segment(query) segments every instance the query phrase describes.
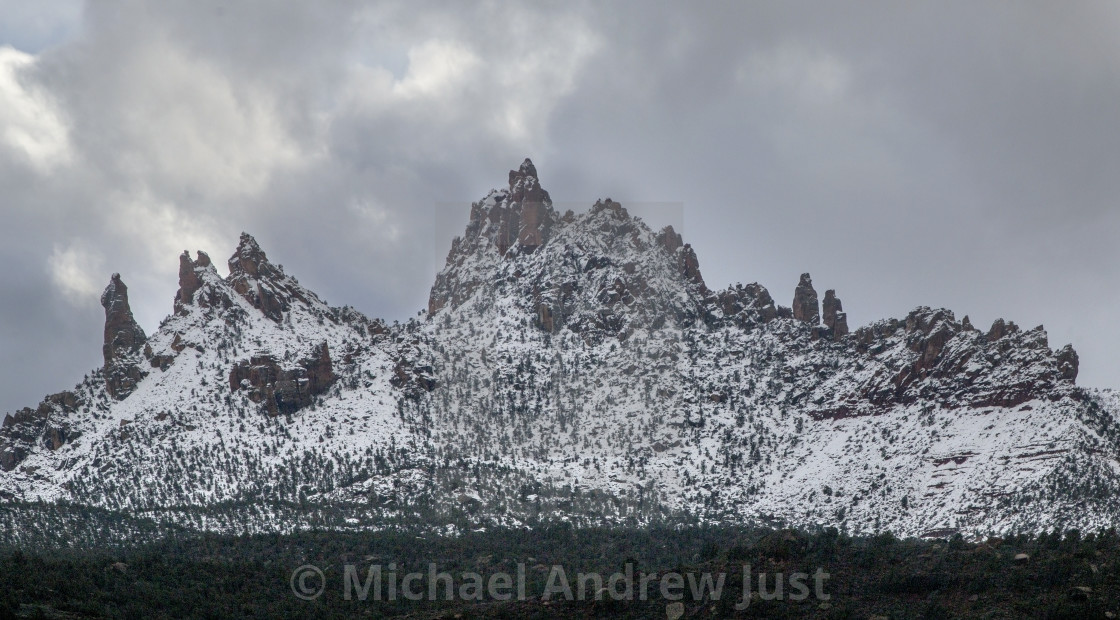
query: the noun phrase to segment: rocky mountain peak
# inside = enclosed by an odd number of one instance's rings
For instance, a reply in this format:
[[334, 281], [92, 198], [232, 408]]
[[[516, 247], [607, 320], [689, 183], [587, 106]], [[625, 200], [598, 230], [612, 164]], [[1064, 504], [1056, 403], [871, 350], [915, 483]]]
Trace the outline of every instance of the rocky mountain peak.
[[231, 279], [245, 276], [254, 278], [261, 277], [266, 278], [273, 277], [283, 274], [280, 270], [269, 262], [267, 256], [254, 237], [243, 231], [240, 236], [239, 244], [234, 253], [227, 262]]
[[668, 252], [673, 253], [683, 246], [683, 240], [681, 235], [677, 233], [672, 225], [667, 225], [658, 234], [658, 240]]
[[599, 199], [583, 214], [568, 213], [558, 216], [546, 191], [540, 188], [535, 166], [527, 159], [518, 170], [509, 171], [510, 189], [494, 190], [481, 201], [473, 204], [465, 236], [454, 241], [444, 269], [438, 275], [429, 300], [429, 315], [447, 307], [457, 308], [485, 288], [490, 296], [506, 294], [496, 289], [508, 284], [521, 290], [515, 295], [525, 304], [533, 323], [548, 333], [556, 333], [562, 325], [590, 339], [625, 334], [642, 325], [660, 326], [669, 321], [683, 326], [710, 319], [716, 299], [704, 284], [695, 252], [671, 226], [655, 234], [640, 218], [632, 217], [620, 203], [610, 198]]
[[206, 287], [207, 280], [216, 281], [220, 278], [210, 258], [204, 251], [196, 251], [196, 259], [192, 260], [188, 251], [184, 250], [179, 259], [179, 287], [174, 300], [174, 310], [176, 314], [186, 314], [190, 306], [197, 305], [203, 307], [229, 307], [231, 303], [225, 291], [216, 290], [212, 287]]
[[429, 314], [433, 314], [446, 305], [456, 305], [462, 301], [464, 293], [473, 290], [473, 285], [456, 283], [459, 276], [455, 273], [468, 257], [496, 249], [500, 256], [531, 254], [548, 241], [554, 228], [562, 221], [552, 207], [552, 201], [547, 191], [541, 187], [536, 169], [531, 160], [526, 158], [517, 170], [509, 170], [508, 189], [493, 190], [482, 200], [472, 204], [468, 224], [463, 236], [454, 240], [444, 270], [438, 275], [429, 300]]
[[537, 180], [537, 171], [534, 165], [530, 159], [526, 158], [522, 163], [517, 171], [511, 170], [509, 173], [509, 188], [511, 193], [515, 192], [515, 189], [519, 183], [523, 185], [529, 184], [529, 179], [533, 179], [539, 187], [539, 180]]
[[718, 303], [723, 315], [740, 328], [752, 328], [760, 323], [767, 323], [779, 318], [780, 312], [768, 290], [757, 282], [745, 286], [737, 285], [720, 292], [717, 297]]
[[185, 306], [192, 303], [195, 295], [202, 285], [202, 279], [196, 271], [197, 263], [191, 259], [189, 252], [184, 250], [179, 258], [179, 289], [176, 294], [174, 306], [176, 313], [182, 313]]
[[1006, 321], [1002, 318], [998, 318], [993, 323], [988, 333], [988, 340], [995, 341], [1009, 335], [1015, 334], [1021, 331], [1019, 327], [1012, 321]]
[[548, 192], [541, 187], [535, 166], [527, 158], [518, 169], [509, 171], [509, 189], [504, 191], [495, 190], [480, 202], [472, 205], [470, 221], [464, 239], [468, 242], [486, 238], [496, 246], [500, 254], [505, 255], [514, 247], [521, 252], [532, 252], [547, 241], [551, 229], [558, 219], [552, 208], [552, 202]]
[[282, 268], [271, 263], [254, 237], [244, 231], [240, 236], [239, 245], [228, 261], [229, 272], [226, 281], [235, 291], [272, 320], [279, 322], [294, 302], [311, 303], [315, 296], [298, 284], [294, 278], [285, 274]]

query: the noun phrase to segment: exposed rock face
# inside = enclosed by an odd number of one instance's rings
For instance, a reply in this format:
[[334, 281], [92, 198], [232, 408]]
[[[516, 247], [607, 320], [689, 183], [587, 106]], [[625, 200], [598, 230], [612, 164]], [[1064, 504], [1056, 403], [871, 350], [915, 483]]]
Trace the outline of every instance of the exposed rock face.
[[176, 294], [174, 305], [175, 313], [181, 313], [186, 305], [192, 303], [195, 294], [202, 285], [202, 280], [196, 272], [195, 267], [195, 262], [191, 260], [189, 252], [185, 251], [180, 255], [179, 280], [179, 289]]
[[228, 261], [229, 273], [227, 280], [233, 287], [235, 291], [272, 320], [279, 322], [294, 300], [307, 301], [304, 290], [279, 268], [268, 261], [267, 256], [253, 237], [247, 233], [242, 233], [238, 248]]
[[820, 311], [817, 293], [813, 288], [810, 273], [803, 273], [795, 290], [792, 309], [794, 319], [816, 326], [820, 323]]
[[100, 299], [106, 315], [103, 351], [105, 378], [110, 395], [116, 399], [123, 399], [134, 391], [137, 384], [145, 375], [138, 362], [139, 353], [146, 342], [145, 334], [132, 315], [128, 301], [127, 288], [121, 280], [120, 275], [115, 273]]
[[[658, 329], [669, 324], [685, 326], [714, 321], [715, 299], [704, 283], [695, 251], [670, 227], [656, 234], [611, 198], [598, 199], [586, 213], [557, 215], [544, 191], [539, 189], [531, 162], [527, 161], [516, 171], [510, 171], [510, 189], [495, 190], [472, 206], [470, 219], [463, 237], [454, 240], [444, 268], [437, 277], [429, 299], [429, 315], [436, 316], [447, 308], [456, 309], [475, 297], [477, 291], [495, 286], [495, 272], [501, 272], [499, 285], [520, 291], [514, 295], [530, 314], [531, 325], [552, 335], [565, 330], [578, 334], [585, 343], [613, 337], [623, 341], [639, 329]], [[542, 207], [534, 214], [525, 209], [534, 203]], [[679, 296], [675, 287], [683, 284], [688, 292]]]
[[118, 273], [114, 273], [109, 284], [100, 299], [106, 314], [103, 351], [104, 364], [108, 366], [141, 350], [146, 341], [146, 337], [142, 329], [135, 320], [130, 308], [126, 286]]
[[831, 289], [826, 291], [825, 298], [823, 302], [823, 322], [832, 332], [833, 338], [841, 338], [849, 333], [845, 312], [843, 312], [842, 303], [840, 299], [836, 297], [835, 290]]
[[658, 234], [658, 240], [666, 250], [671, 254], [683, 246], [683, 239], [681, 235], [675, 231], [674, 227], [670, 225], [663, 228]]
[[[516, 229], [516, 241], [527, 251], [531, 252], [545, 242], [552, 222], [551, 201], [548, 193], [540, 186], [536, 170], [530, 159], [526, 158], [518, 170], [509, 172], [510, 204], [505, 224], [507, 233], [499, 237], [508, 240]], [[504, 255], [510, 244], [499, 244], [500, 250]]]
[[446, 305], [457, 306], [469, 296], [480, 283], [469, 280], [461, 281], [457, 268], [469, 257], [492, 247], [501, 255], [532, 253], [547, 242], [554, 227], [562, 221], [552, 208], [552, 202], [547, 191], [541, 187], [535, 167], [530, 159], [525, 159], [517, 171], [509, 171], [509, 189], [493, 191], [480, 202], [472, 204], [469, 222], [463, 237], [454, 240], [448, 255], [445, 269], [438, 275], [430, 295], [428, 313], [435, 314]]
[[12, 471], [25, 459], [37, 445], [52, 451], [57, 450], [65, 444], [78, 438], [81, 434], [73, 429], [67, 417], [75, 412], [84, 404], [73, 392], [66, 391], [46, 397], [36, 408], [25, 408], [18, 411], [14, 415], [6, 415], [0, 431], [0, 471]]
[[313, 397], [326, 391], [336, 381], [328, 346], [324, 341], [309, 356], [298, 361], [294, 367], [284, 367], [273, 355], [266, 353], [252, 356], [249, 360], [243, 360], [234, 365], [230, 372], [229, 381], [231, 391], [247, 390], [251, 401], [262, 404], [262, 411], [272, 416], [291, 414], [311, 404]]
[[[243, 237], [226, 281], [203, 254], [182, 257], [176, 310], [140, 349], [128, 338], [126, 302], [118, 287], [109, 295], [115, 344], [105, 350], [113, 365], [143, 361], [151, 374], [125, 402], [112, 402], [100, 369], [66, 393], [5, 418], [0, 431], [0, 469], [0, 499], [46, 497], [112, 510], [131, 506], [191, 527], [198, 509], [208, 511], [205, 527], [222, 531], [314, 527], [323, 515], [398, 518], [420, 508], [437, 515], [467, 504], [483, 519], [508, 522], [538, 518], [641, 524], [678, 511], [715, 522], [765, 514], [795, 525], [834, 525], [865, 533], [886, 528], [906, 536], [958, 528], [973, 534], [1058, 523], [1109, 524], [1120, 518], [1120, 476], [1111, 475], [1120, 453], [1120, 395], [1074, 387], [1078, 359], [1071, 347], [1051, 352], [1043, 329], [1022, 330], [1004, 321], [982, 332], [945, 310], [925, 308], [833, 338], [845, 329], [844, 310], [834, 291], [824, 294], [822, 325], [809, 275], [796, 296], [798, 321], [758, 283], [706, 294], [695, 254], [672, 228], [656, 233], [610, 198], [577, 215], [526, 211], [526, 205], [548, 206], [529, 163], [511, 174], [510, 187], [483, 199], [479, 217], [456, 243], [433, 294], [438, 314], [388, 326], [348, 308], [330, 308], [268, 261], [250, 236]], [[314, 517], [272, 506], [305, 500]], [[249, 418], [298, 412], [280, 426]], [[821, 492], [820, 471], [831, 472], [836, 491]]]
[[988, 333], [988, 339], [991, 341], [996, 341], [1008, 335], [1018, 333], [1021, 329], [1013, 322], [1005, 322], [1003, 318], [998, 318], [993, 323]]
[[433, 369], [426, 365], [417, 365], [406, 358], [400, 357], [393, 370], [393, 375], [390, 379], [390, 384], [405, 391], [406, 394], [413, 398], [419, 397], [421, 391], [430, 392], [436, 387], [436, 382], [433, 376]]
[[1079, 356], [1072, 346], [1068, 344], [1057, 352], [1056, 359], [1060, 374], [1063, 379], [1072, 383], [1076, 380], [1079, 368]]
[[204, 252], [200, 251], [196, 252], [197, 260], [191, 260], [189, 253], [185, 250], [180, 256], [179, 281], [179, 289], [176, 294], [174, 302], [175, 314], [185, 314], [191, 305], [203, 308], [216, 308], [221, 309], [228, 308], [233, 304], [226, 292], [206, 285], [207, 279], [216, 280], [218, 276], [209, 256]]
[[509, 171], [509, 189], [498, 203], [488, 208], [485, 201], [472, 209], [471, 219], [481, 224], [479, 232], [491, 238], [497, 247], [500, 254], [505, 255], [511, 247], [518, 246], [521, 251], [531, 252], [546, 241], [555, 218], [549, 193], [540, 186], [535, 167], [527, 157], [517, 171]]
[[554, 314], [552, 309], [547, 303], [538, 303], [538, 323], [543, 330], [549, 333], [554, 333], [556, 328]]
[[[903, 321], [892, 319], [858, 329], [852, 336], [856, 348], [844, 354], [856, 360], [859, 354], [867, 355], [861, 363], [881, 365], [866, 381], [836, 396], [836, 401], [849, 403], [824, 412], [827, 417], [843, 417], [856, 414], [864, 403], [874, 408], [921, 402], [935, 403], [949, 407], [1013, 407], [1036, 398], [1055, 400], [1068, 396], [1079, 399], [1074, 388], [1076, 354], [1071, 348], [1053, 352], [1048, 348], [1046, 332], [1040, 327], [1024, 332], [1012, 323], [997, 319], [992, 330], [984, 334], [955, 319], [950, 310], [921, 307], [911, 312]], [[814, 379], [808, 378], [807, 389], [811, 389]]]
[[719, 307], [725, 317], [731, 320], [741, 328], [750, 328], [761, 323], [767, 323], [779, 317], [779, 312], [772, 297], [766, 288], [756, 282], [745, 286], [737, 285], [719, 293], [717, 297]]
[[[658, 234], [658, 240], [667, 251], [676, 257], [679, 272], [692, 282], [700, 286], [705, 295], [708, 291], [700, 272], [698, 259], [691, 245], [684, 243], [680, 234], [670, 225], [662, 229]], [[610, 203], [610, 199], [606, 200]]]

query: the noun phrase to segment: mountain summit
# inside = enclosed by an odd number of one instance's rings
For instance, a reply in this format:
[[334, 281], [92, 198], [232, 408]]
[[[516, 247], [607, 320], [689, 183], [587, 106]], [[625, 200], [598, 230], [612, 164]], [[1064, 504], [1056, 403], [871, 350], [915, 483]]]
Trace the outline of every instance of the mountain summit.
[[713, 291], [703, 279], [697, 254], [671, 226], [656, 232], [614, 200], [603, 198], [582, 213], [557, 213], [532, 161], [526, 159], [503, 186], [471, 205], [464, 234], [453, 241], [422, 318], [389, 326], [349, 308], [330, 307], [269, 259], [255, 239], [243, 233], [222, 278], [206, 253], [182, 254], [171, 315], [149, 336], [134, 322], [121, 276], [114, 274], [105, 292], [105, 364], [73, 389], [5, 417], [0, 435], [0, 498], [91, 508], [177, 527], [226, 532], [274, 532], [306, 527], [358, 528], [422, 521], [432, 527], [520, 526], [549, 521], [640, 524], [668, 520], [835, 526], [854, 532], [892, 531], [900, 535], [986, 534], [1010, 531], [1107, 525], [1120, 517], [1120, 401], [1114, 393], [1077, 387], [1078, 356], [1070, 345], [1054, 351], [1041, 327], [1025, 330], [1002, 318], [984, 332], [945, 309], [918, 307], [906, 316], [850, 329], [837, 291], [827, 288], [822, 301], [808, 272], [794, 285], [788, 308], [757, 282]]

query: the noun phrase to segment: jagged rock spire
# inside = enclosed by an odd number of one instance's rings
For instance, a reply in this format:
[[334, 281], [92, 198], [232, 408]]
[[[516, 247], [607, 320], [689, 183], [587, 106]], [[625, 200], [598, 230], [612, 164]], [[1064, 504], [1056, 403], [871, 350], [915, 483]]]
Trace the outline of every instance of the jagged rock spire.
[[512, 193], [518, 181], [531, 177], [537, 179], [537, 171], [530, 158], [526, 158], [522, 163], [517, 171], [511, 170], [509, 173], [509, 182], [510, 190]]
[[484, 247], [495, 247], [502, 257], [512, 252], [531, 253], [548, 241], [554, 226], [558, 225], [560, 218], [552, 208], [552, 202], [548, 192], [541, 187], [535, 166], [527, 157], [517, 170], [509, 170], [508, 189], [494, 190], [481, 201], [472, 203], [469, 222], [463, 237], [454, 240], [447, 258], [447, 268], [437, 278], [429, 298], [429, 314], [434, 314], [447, 305], [455, 306], [463, 300], [463, 294], [470, 286], [464, 286], [448, 269], [462, 261], [464, 257]]
[[236, 292], [271, 319], [278, 322], [282, 320], [284, 312], [288, 311], [294, 301], [308, 302], [315, 296], [304, 289], [291, 277], [284, 274], [282, 268], [271, 263], [255, 239], [249, 234], [242, 231], [238, 247], [228, 261], [229, 275], [226, 280]]
[[113, 398], [121, 399], [131, 393], [144, 374], [136, 363], [136, 356], [147, 341], [144, 331], [135, 320], [130, 308], [126, 286], [118, 273], [114, 273], [109, 284], [101, 296], [101, 303], [105, 310], [104, 343], [103, 347], [104, 367], [108, 391]]
[[551, 197], [540, 185], [536, 169], [532, 162], [527, 157], [518, 169], [509, 171], [509, 190], [493, 192], [480, 203], [472, 205], [470, 221], [464, 238], [465, 246], [470, 246], [469, 242], [481, 236], [490, 238], [503, 256], [513, 247], [518, 245], [522, 251], [531, 252], [547, 241], [552, 226], [557, 218], [553, 211]]
[[267, 280], [282, 274], [272, 265], [254, 237], [243, 231], [240, 236], [238, 247], [228, 261], [229, 275], [227, 280], [239, 294], [273, 320], [280, 321], [288, 304], [268, 285]]
[[[216, 274], [210, 257], [204, 251], [197, 251], [195, 260], [191, 259], [188, 251], [184, 250], [179, 259], [179, 289], [176, 294], [174, 302], [174, 309], [177, 315], [185, 313], [187, 306], [194, 304], [205, 306], [215, 305], [216, 300], [213, 295], [204, 295], [200, 293], [204, 285], [203, 272], [208, 270]], [[220, 305], [228, 305], [228, 300]]]
[[105, 323], [103, 352], [104, 362], [107, 367], [122, 358], [139, 351], [146, 342], [145, 333], [135, 320], [130, 308], [126, 286], [122, 281], [119, 273], [114, 273], [109, 284], [101, 296], [101, 303], [105, 310], [106, 319]]
[[179, 258], [179, 289], [176, 295], [174, 307], [176, 313], [182, 313], [184, 306], [192, 303], [196, 292], [201, 288], [202, 282], [195, 270], [195, 262], [191, 259], [188, 251], [184, 250]]
[[[657, 239], [666, 250], [677, 258], [680, 273], [699, 286], [703, 292], [707, 294], [707, 289], [699, 268], [698, 258], [690, 244], [684, 243], [681, 235], [675, 231], [672, 225], [668, 225], [658, 232]], [[607, 198], [608, 203], [612, 202]]]
[[1074, 383], [1078, 374], [1079, 366], [1079, 356], [1071, 344], [1067, 344], [1057, 352], [1056, 356], [1059, 372], [1061, 377], [1069, 382]]
[[504, 255], [514, 240], [527, 251], [533, 251], [547, 240], [554, 217], [551, 207], [552, 202], [548, 193], [540, 185], [536, 169], [531, 160], [526, 158], [517, 171], [511, 170], [509, 174], [509, 185], [508, 210], [502, 223], [503, 229], [499, 234], [499, 248]]
[[795, 290], [792, 309], [794, 318], [814, 326], [820, 324], [820, 316], [818, 296], [812, 284], [810, 273], [803, 273]]
[[269, 262], [265, 253], [252, 235], [242, 231], [239, 240], [239, 244], [234, 253], [230, 258], [227, 263], [231, 277], [241, 276], [260, 277], [266, 278], [281, 275], [280, 270]]
[[833, 338], [839, 338], [848, 334], [849, 330], [846, 318], [846, 314], [843, 309], [841, 300], [837, 297], [834, 289], [830, 289], [826, 291], [823, 303], [823, 322], [828, 328], [832, 330]]

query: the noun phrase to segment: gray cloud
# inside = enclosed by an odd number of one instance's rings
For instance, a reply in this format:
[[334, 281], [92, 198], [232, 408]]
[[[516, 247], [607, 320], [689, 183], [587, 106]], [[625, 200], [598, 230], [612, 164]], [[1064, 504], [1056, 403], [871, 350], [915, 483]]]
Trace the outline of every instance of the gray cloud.
[[449, 6], [444, 4], [126, 2], [79, 5], [61, 2], [34, 12], [5, 3], [0, 50], [0, 132], [2, 300], [0, 411], [27, 405], [72, 383], [100, 361], [101, 310], [96, 299], [112, 271], [122, 272], [142, 326], [150, 332], [170, 310], [179, 251], [198, 248], [224, 259], [242, 229], [254, 233], [272, 257], [328, 300], [393, 320], [419, 310], [452, 236], [462, 231], [469, 204], [503, 182], [506, 170], [531, 155], [555, 201], [582, 205], [610, 195], [657, 224], [682, 222], [711, 286], [759, 280], [787, 304], [800, 271], [811, 271], [818, 286], [838, 289], [853, 325], [902, 314], [918, 304], [945, 306], [982, 323], [1003, 315], [1028, 327], [1044, 322], [1055, 346], [1072, 341], [1082, 355], [1082, 384], [1117, 386], [1119, 334], [1110, 311], [1120, 305], [1116, 284], [1120, 147], [1120, 49], [1114, 4], [942, 3], [835, 7], [826, 2], [768, 5], [572, 4]]

